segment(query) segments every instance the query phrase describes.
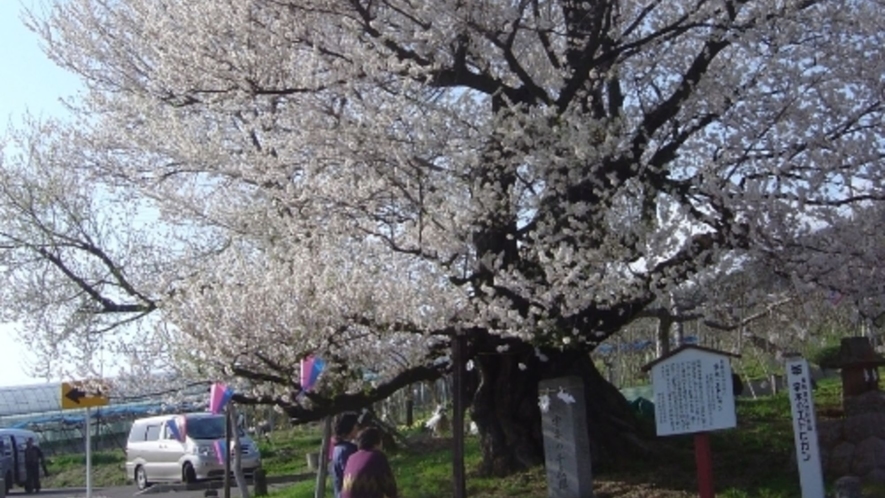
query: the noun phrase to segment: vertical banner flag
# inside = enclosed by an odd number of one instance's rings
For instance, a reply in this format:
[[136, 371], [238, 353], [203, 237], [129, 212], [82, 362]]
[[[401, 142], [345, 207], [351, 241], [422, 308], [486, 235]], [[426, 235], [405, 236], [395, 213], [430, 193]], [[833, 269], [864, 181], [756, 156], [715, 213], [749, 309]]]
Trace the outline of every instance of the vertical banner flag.
[[218, 414], [222, 412], [225, 406], [231, 399], [234, 393], [230, 387], [221, 383], [214, 383], [210, 389], [210, 396], [209, 411], [213, 414]]
[[175, 416], [177, 417], [170, 418], [167, 422], [167, 427], [173, 438], [183, 443], [186, 439], [186, 421], [185, 417], [181, 416]]
[[217, 460], [219, 464], [223, 465], [228, 457], [229, 454], [226, 441], [224, 439], [214, 440], [214, 448]]
[[301, 360], [300, 370], [301, 378], [301, 386], [304, 391], [310, 391], [314, 386], [320, 374], [323, 370], [325, 366], [325, 362], [321, 359], [313, 356], [310, 356]]

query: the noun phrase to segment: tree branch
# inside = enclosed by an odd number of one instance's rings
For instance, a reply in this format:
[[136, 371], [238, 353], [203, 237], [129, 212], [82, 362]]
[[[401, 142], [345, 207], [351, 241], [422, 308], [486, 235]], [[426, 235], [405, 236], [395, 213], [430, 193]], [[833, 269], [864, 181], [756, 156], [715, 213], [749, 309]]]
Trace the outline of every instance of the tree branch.
[[[268, 396], [256, 397], [238, 393], [234, 394], [233, 400], [244, 405], [275, 405], [280, 407], [292, 418], [294, 423], [301, 424], [317, 421], [344, 411], [357, 411], [379, 401], [386, 399], [397, 391], [414, 383], [437, 380], [442, 376], [447, 367], [443, 365], [438, 367], [424, 366], [416, 367], [403, 371], [387, 382], [379, 386], [356, 393], [347, 393], [326, 397], [316, 393], [310, 393], [309, 397], [314, 406], [309, 408], [285, 400], [281, 397], [272, 397]], [[240, 372], [244, 378], [253, 378], [249, 372]]]

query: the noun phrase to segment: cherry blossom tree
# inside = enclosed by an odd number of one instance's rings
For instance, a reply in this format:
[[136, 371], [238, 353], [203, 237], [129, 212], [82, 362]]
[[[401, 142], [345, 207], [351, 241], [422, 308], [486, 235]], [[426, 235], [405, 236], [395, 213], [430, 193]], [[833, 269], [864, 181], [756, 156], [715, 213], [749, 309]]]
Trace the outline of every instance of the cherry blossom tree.
[[[2, 320], [18, 324], [21, 339], [35, 355], [34, 375], [46, 378], [59, 376], [81, 378], [101, 375], [103, 368], [103, 352], [107, 352], [109, 371], [115, 368], [111, 361], [132, 346], [126, 339], [147, 326], [147, 317], [158, 309], [157, 297], [144, 291], [153, 287], [153, 274], [167, 262], [176, 259], [175, 250], [157, 237], [159, 229], [139, 214], [139, 203], [129, 195], [114, 192], [110, 185], [94, 183], [80, 170], [70, 168], [52, 142], [44, 139], [51, 135], [64, 142], [64, 136], [52, 123], [29, 120], [24, 130], [11, 130], [0, 144], [3, 153], [0, 157], [0, 266], [5, 284], [0, 291]], [[61, 373], [59, 365], [73, 365]]]
[[885, 213], [881, 204], [864, 203], [847, 212], [832, 217], [825, 227], [797, 236], [785, 237], [778, 235], [769, 239], [768, 249], [761, 254], [772, 271], [790, 279], [796, 290], [821, 292], [829, 302], [853, 308], [860, 322], [872, 322], [879, 328], [885, 319], [885, 272], [880, 264], [885, 254], [885, 234], [882, 230]]
[[[121, 334], [121, 341], [160, 354], [173, 366], [204, 376], [235, 376], [251, 383], [243, 402], [272, 402], [303, 418], [379, 398], [399, 386], [441, 374], [451, 337], [464, 334], [473, 364], [472, 415], [481, 433], [485, 471], [499, 474], [540, 462], [542, 450], [536, 387], [540, 378], [574, 374], [584, 378], [594, 456], [617, 456], [633, 446], [629, 410], [617, 391], [595, 369], [588, 352], [637, 317], [648, 305], [736, 252], [752, 253], [809, 233], [859, 203], [882, 200], [884, 33], [878, 0], [725, 0], [711, 1], [555, 0], [416, 1], [382, 0], [193, 0], [186, 2], [67, 0], [30, 18], [53, 60], [81, 76], [88, 89], [74, 103], [81, 119], [52, 138], [51, 167], [77, 173], [87, 194], [92, 184], [148, 204], [169, 234], [168, 249], [145, 257], [152, 264], [83, 269], [137, 280], [144, 287], [89, 293], [102, 279], [84, 280], [25, 243], [37, 266], [63, 275], [83, 305], [156, 307], [149, 332]], [[329, 359], [333, 367], [315, 392], [301, 393], [296, 362], [311, 352]], [[88, 336], [92, 326], [74, 324], [62, 340]], [[64, 294], [44, 311], [63, 320]], [[130, 246], [110, 240], [124, 259]], [[42, 288], [39, 281], [18, 282], [30, 290]]]

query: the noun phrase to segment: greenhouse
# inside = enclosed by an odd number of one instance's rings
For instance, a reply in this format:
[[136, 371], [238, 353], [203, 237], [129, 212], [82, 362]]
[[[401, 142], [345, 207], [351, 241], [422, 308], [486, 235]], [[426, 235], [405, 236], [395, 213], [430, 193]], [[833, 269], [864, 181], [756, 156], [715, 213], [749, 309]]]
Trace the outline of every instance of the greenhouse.
[[[18, 428], [32, 430], [38, 434], [41, 446], [46, 454], [74, 453], [84, 451], [86, 409], [63, 410], [61, 404], [61, 382], [9, 387], [0, 387], [0, 428]], [[110, 398], [107, 406], [92, 408], [90, 416], [91, 438], [94, 449], [124, 449], [131, 422], [137, 418], [166, 413], [178, 413], [205, 410], [207, 399], [207, 385], [190, 385], [176, 396], [179, 401], [170, 401], [169, 394], [141, 395], [130, 393]]]

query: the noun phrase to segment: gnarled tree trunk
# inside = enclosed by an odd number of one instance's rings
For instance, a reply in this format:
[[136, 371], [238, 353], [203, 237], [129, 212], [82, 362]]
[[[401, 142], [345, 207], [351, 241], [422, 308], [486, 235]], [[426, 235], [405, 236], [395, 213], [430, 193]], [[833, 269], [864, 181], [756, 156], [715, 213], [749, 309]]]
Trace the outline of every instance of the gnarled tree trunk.
[[476, 390], [472, 400], [472, 418], [479, 429], [483, 458], [481, 472], [486, 475], [502, 476], [543, 463], [544, 459], [538, 387], [539, 380], [575, 374], [583, 379], [587, 404], [588, 431], [594, 465], [604, 462], [617, 464], [625, 458], [639, 456], [647, 451], [640, 437], [636, 419], [624, 397], [597, 370], [587, 352], [577, 351], [541, 350], [539, 355], [533, 347], [522, 343], [508, 342], [509, 349], [502, 352], [477, 344], [474, 357]]

